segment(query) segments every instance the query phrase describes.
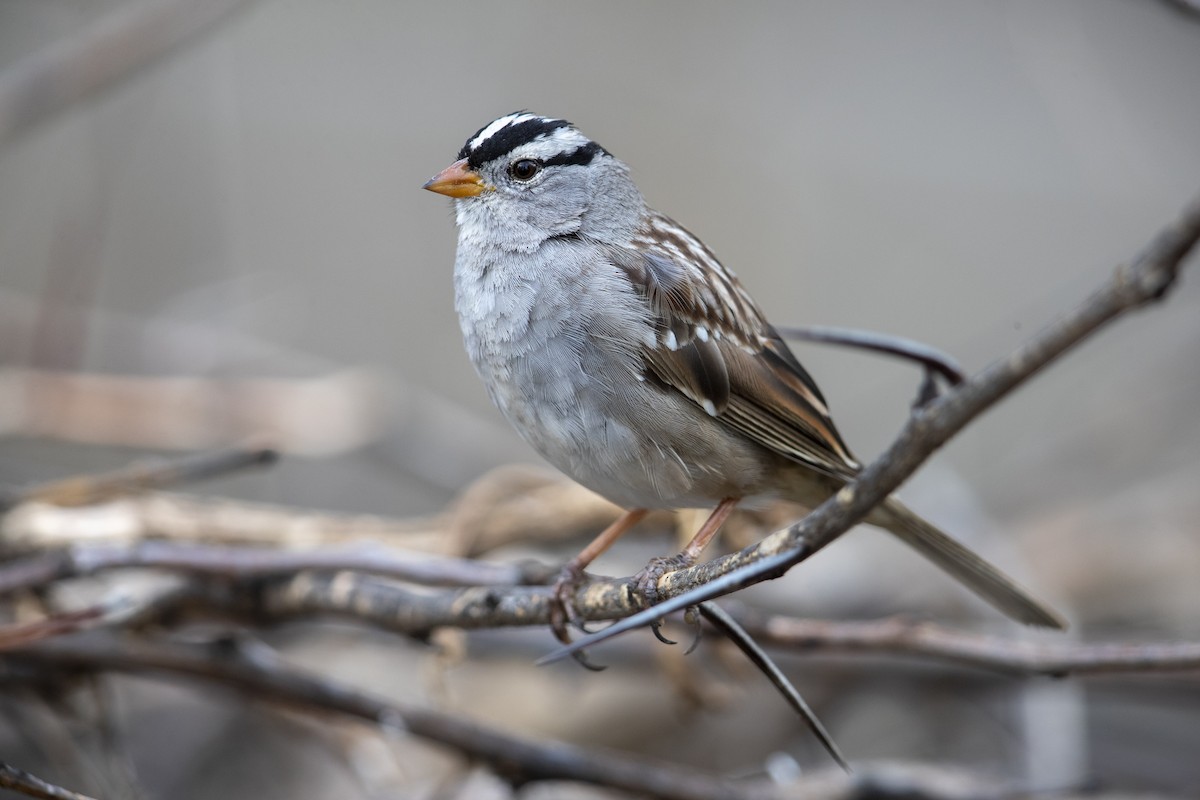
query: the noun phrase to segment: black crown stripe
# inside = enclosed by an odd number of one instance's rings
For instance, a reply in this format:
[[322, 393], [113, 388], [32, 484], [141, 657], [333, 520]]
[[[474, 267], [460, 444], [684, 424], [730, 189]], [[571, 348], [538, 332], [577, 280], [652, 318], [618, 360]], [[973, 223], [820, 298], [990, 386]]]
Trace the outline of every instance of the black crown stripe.
[[475, 137], [468, 141], [459, 152], [459, 158], [467, 158], [469, 167], [476, 169], [484, 163], [500, 158], [520, 146], [561, 128], [569, 127], [570, 123], [565, 120], [538, 118], [534, 118], [517, 123], [507, 125], [479, 144], [474, 150], [470, 149], [470, 143]]

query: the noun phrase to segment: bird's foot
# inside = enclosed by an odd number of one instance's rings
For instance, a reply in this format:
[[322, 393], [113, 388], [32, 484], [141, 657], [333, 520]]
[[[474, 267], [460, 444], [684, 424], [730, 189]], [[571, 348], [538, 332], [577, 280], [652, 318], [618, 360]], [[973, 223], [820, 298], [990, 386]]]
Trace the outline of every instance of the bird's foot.
[[[680, 553], [673, 556], [653, 558], [640, 572], [633, 576], [634, 594], [646, 608], [653, 605], [661, 600], [658, 589], [658, 582], [663, 575], [692, 565], [696, 561], [686, 553]], [[661, 642], [668, 644], [677, 644], [674, 640], [667, 638], [661, 631], [662, 620], [658, 620], [651, 624], [653, 635]]]
[[661, 577], [671, 572], [691, 566], [695, 561], [685, 553], [680, 553], [673, 556], [661, 556], [651, 559], [644, 568], [633, 577], [634, 589], [636, 594], [647, 607], [656, 604], [661, 599], [658, 589], [658, 584]]

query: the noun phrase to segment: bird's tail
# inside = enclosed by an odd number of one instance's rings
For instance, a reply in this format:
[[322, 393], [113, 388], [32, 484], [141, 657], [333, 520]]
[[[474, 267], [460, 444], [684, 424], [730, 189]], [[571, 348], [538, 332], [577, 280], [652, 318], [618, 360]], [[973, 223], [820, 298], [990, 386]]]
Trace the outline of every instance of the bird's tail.
[[895, 498], [891, 498], [868, 516], [867, 522], [884, 528], [929, 559], [993, 606], [1015, 620], [1025, 624], [1063, 630], [1068, 624], [1058, 613], [1034, 598], [1012, 579], [965, 546], [941, 531], [911, 511]]

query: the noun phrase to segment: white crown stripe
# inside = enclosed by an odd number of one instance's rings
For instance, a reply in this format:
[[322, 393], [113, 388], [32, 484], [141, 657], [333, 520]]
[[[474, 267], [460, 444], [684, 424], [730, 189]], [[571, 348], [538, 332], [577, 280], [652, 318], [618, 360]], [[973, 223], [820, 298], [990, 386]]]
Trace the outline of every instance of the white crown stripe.
[[482, 143], [493, 136], [501, 130], [510, 125], [538, 118], [536, 114], [522, 113], [520, 114], [509, 115], [495, 120], [482, 130], [468, 145], [469, 149], [473, 151], [478, 149]]

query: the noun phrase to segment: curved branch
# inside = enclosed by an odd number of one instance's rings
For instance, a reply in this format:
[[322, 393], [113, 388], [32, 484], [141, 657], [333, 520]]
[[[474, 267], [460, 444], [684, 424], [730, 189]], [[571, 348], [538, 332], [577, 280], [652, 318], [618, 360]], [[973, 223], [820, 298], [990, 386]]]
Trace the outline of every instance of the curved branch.
[[1109, 642], [1031, 641], [952, 630], [943, 626], [898, 618], [861, 622], [834, 622], [761, 614], [742, 609], [732, 614], [758, 641], [805, 654], [836, 654], [865, 653], [887, 656], [906, 656], [924, 660], [947, 662], [1005, 674], [1062, 677], [1068, 675], [1135, 674], [1200, 671], [1200, 642]]
[[906, 338], [868, 331], [824, 326], [799, 326], [777, 327], [776, 331], [785, 338], [798, 339], [820, 343], [842, 345], [881, 353], [914, 361], [923, 367], [924, 377], [915, 405], [924, 405], [937, 396], [936, 376], [940, 376], [951, 386], [961, 384], [966, 380], [966, 376], [958, 362], [947, 354], [928, 345]]
[[659, 585], [659, 594], [670, 599], [552, 653], [546, 660], [555, 660], [634, 628], [646, 625], [665, 614], [783, 574], [836, 539], [887, 497], [934, 452], [982, 412], [1079, 343], [1122, 314], [1163, 298], [1176, 280], [1182, 261], [1200, 238], [1200, 201], [1193, 202], [1175, 223], [1162, 230], [1131, 264], [1120, 266], [1111, 279], [1076, 309], [1054, 322], [1008, 356], [914, 412], [893, 443], [854, 479], [800, 522], [734, 554], [665, 576]]

